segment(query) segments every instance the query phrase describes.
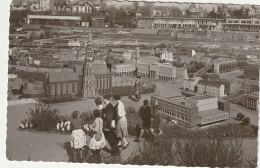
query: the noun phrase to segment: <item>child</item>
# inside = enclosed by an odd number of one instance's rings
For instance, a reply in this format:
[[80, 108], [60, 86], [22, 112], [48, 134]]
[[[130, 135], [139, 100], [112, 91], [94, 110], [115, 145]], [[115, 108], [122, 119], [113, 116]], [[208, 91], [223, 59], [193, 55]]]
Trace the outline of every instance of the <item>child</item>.
[[[23, 120], [22, 119], [20, 126], [21, 129], [25, 129], [28, 128], [28, 123], [27, 119]], [[27, 126], [27, 127], [26, 128], [26, 126]]]
[[91, 138], [89, 147], [90, 149], [90, 155], [94, 154], [93, 153], [93, 151], [100, 150], [101, 153], [102, 149], [106, 146], [105, 136], [104, 138], [103, 129], [103, 120], [101, 119], [101, 115], [100, 110], [95, 110], [94, 109], [93, 114], [95, 118], [94, 123], [93, 121], [93, 126], [90, 127], [91, 131], [95, 132], [94, 133], [93, 137]]

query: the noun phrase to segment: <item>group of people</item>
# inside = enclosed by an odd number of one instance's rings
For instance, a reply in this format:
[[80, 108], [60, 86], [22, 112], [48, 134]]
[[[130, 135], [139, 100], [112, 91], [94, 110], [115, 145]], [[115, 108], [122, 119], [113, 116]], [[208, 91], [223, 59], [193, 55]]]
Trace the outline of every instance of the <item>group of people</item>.
[[[112, 96], [114, 97], [106, 96], [103, 98], [96, 98], [95, 103], [98, 107], [93, 111], [94, 119], [95, 117], [93, 124], [89, 125], [87, 130], [91, 133], [91, 137], [89, 145], [90, 155], [92, 155], [93, 151], [97, 151], [102, 152], [102, 149], [106, 147], [106, 139], [109, 144], [111, 149], [111, 153], [114, 155], [119, 153], [121, 146], [124, 150], [130, 143], [126, 140], [127, 134], [128, 136], [126, 113], [125, 107], [119, 95]], [[82, 152], [85, 145], [86, 147], [86, 136], [84, 130], [83, 132], [84, 126], [83, 120], [79, 116], [79, 112], [74, 110], [73, 117], [70, 122], [72, 132], [71, 141], [71, 145], [75, 150], [74, 157], [76, 157], [77, 151], [80, 151], [80, 157], [83, 158]]]
[[[126, 149], [129, 144], [126, 138], [128, 135], [128, 129], [125, 106], [119, 95], [112, 96], [114, 97], [106, 96], [103, 98], [96, 98], [95, 103], [97, 107], [93, 112], [93, 114], [95, 119], [91, 125], [84, 125], [83, 119], [79, 117], [79, 111], [73, 111], [73, 117], [70, 121], [71, 131], [72, 129], [71, 141], [71, 145], [75, 150], [74, 157], [76, 157], [77, 151], [80, 151], [80, 157], [83, 159], [82, 151], [86, 145], [86, 136], [84, 130], [86, 130], [90, 133], [91, 137], [89, 144], [89, 153], [91, 156], [95, 150], [101, 153], [103, 149], [107, 146], [106, 141], [109, 143], [111, 150], [110, 149], [112, 155], [119, 154], [120, 148]], [[152, 116], [152, 112], [151, 107], [148, 100], [144, 100], [142, 105], [139, 110], [139, 114], [142, 124], [139, 122], [136, 126], [136, 134], [137, 138], [133, 141], [139, 142], [143, 135], [147, 137], [150, 132], [154, 135], [159, 135], [162, 133], [161, 129], [162, 123], [162, 113], [158, 104], [158, 102], [155, 102], [154, 107], [154, 112]], [[155, 140], [159, 141], [159, 139], [157, 138]], [[161, 136], [154, 136], [159, 137]]]

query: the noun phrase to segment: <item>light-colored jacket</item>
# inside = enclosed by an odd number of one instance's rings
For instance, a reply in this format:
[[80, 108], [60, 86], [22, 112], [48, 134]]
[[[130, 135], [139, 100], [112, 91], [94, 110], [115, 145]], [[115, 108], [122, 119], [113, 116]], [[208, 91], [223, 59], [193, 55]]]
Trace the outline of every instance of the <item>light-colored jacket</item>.
[[118, 114], [119, 119], [120, 118], [126, 115], [125, 107], [124, 106], [123, 102], [120, 100], [119, 99], [117, 108]]

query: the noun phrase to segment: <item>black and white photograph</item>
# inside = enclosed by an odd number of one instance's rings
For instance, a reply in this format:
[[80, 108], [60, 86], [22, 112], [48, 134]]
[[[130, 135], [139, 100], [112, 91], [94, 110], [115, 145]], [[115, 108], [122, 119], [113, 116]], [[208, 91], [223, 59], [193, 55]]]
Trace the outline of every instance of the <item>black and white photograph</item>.
[[256, 168], [258, 160], [258, 132], [260, 57], [260, 2], [232, 0], [224, 3], [216, 1], [190, 1], [122, 0], [10, 0], [7, 4], [8, 14], [4, 16], [9, 21], [8, 30], [4, 46], [8, 52], [2, 53], [2, 57], [6, 57], [6, 82], [0, 82], [7, 87], [1, 91], [1, 96], [8, 104], [1, 103], [6, 124], [2, 124], [5, 144], [2, 149], [5, 154], [5, 162], [44, 164], [49, 162], [92, 167], [116, 165], [120, 167], [132, 165], [137, 166], [212, 167], [221, 167]]

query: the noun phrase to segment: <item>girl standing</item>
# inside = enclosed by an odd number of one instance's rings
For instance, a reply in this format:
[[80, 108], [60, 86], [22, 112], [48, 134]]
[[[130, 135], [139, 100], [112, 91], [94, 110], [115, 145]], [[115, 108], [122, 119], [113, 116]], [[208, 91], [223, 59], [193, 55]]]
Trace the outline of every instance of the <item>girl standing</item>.
[[89, 146], [90, 150], [90, 154], [92, 155], [92, 151], [100, 150], [101, 153], [102, 149], [106, 146], [106, 143], [103, 131], [103, 121], [100, 114], [100, 110], [95, 110], [94, 109], [93, 114], [95, 118], [94, 123], [93, 121], [93, 126], [90, 127], [90, 130], [94, 132], [94, 134], [90, 141], [90, 145]]

